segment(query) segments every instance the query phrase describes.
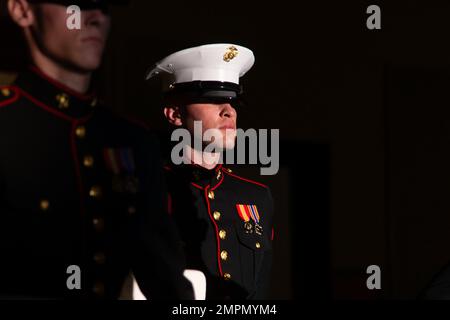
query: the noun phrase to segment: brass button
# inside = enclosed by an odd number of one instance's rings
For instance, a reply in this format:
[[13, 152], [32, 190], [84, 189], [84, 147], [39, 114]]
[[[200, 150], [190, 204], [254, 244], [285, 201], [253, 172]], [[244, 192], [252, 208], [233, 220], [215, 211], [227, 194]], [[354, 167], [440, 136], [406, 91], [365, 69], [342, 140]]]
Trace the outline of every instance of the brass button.
[[134, 215], [136, 212], [136, 207], [132, 206], [128, 207], [128, 212], [130, 215]]
[[48, 211], [48, 210], [50, 206], [50, 204], [48, 200], [46, 199], [42, 199], [40, 202], [40, 209], [43, 211]]
[[224, 272], [223, 277], [225, 280], [230, 280], [231, 279], [231, 275], [229, 273], [225, 273]]
[[226, 237], [226, 232], [225, 230], [221, 230], [220, 229], [219, 234], [220, 239], [224, 240]]
[[67, 109], [69, 106], [69, 97], [65, 93], [61, 93], [56, 96], [56, 99], [58, 103], [58, 108], [64, 110], [62, 109]]
[[95, 263], [100, 264], [104, 264], [105, 262], [105, 258], [106, 260], [105, 254], [101, 252], [99, 252], [94, 255], [94, 259]]
[[99, 232], [103, 231], [104, 227], [104, 220], [101, 218], [94, 218], [93, 220], [93, 224], [96, 231]]
[[212, 190], [208, 192], [208, 198], [212, 200], [215, 198], [215, 195], [213, 191]]
[[222, 174], [220, 170], [219, 170], [216, 177], [217, 180], [220, 180]]
[[11, 93], [11, 91], [7, 88], [3, 88], [2, 90], [1, 88], [1, 92], [3, 96], [8, 97]]
[[261, 248], [261, 244], [258, 242], [256, 242], [256, 248], [259, 249]]
[[84, 126], [79, 126], [75, 129], [75, 133], [78, 138], [81, 138], [79, 139], [85, 138], [86, 134], [86, 130]]
[[220, 219], [221, 215], [221, 213], [217, 211], [216, 210], [213, 214], [214, 219], [217, 221]]
[[97, 198], [101, 196], [102, 194], [102, 192], [101, 187], [97, 186], [93, 186], [93, 188], [92, 186], [89, 192], [89, 195], [94, 198]]
[[221, 259], [225, 261], [228, 259], [228, 252], [224, 250], [220, 253], [220, 255]]
[[93, 288], [94, 295], [95, 294], [99, 296], [103, 296], [105, 292], [105, 287], [103, 283], [101, 282], [96, 282]]
[[94, 164], [94, 158], [92, 156], [88, 155], [85, 155], [83, 159], [83, 163], [85, 167], [92, 168]]
[[96, 107], [98, 102], [97, 98], [94, 98], [91, 103], [90, 105], [93, 107]]
[[227, 169], [226, 168], [227, 172], [231, 173], [234, 172], [230, 169]]

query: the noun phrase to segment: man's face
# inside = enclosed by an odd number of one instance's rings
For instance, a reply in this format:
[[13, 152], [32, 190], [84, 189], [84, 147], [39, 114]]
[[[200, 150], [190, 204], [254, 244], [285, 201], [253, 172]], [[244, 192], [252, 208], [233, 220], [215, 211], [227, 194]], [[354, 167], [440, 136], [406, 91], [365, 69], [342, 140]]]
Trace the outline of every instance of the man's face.
[[[236, 135], [236, 130], [237, 112], [230, 104], [226, 103], [227, 104], [193, 104], [187, 105], [182, 115], [183, 126], [188, 129], [192, 136], [194, 136], [194, 121], [202, 121], [202, 137], [206, 130], [212, 129], [223, 136], [222, 141], [217, 141], [211, 144], [219, 148], [228, 149], [233, 149], [235, 145]], [[203, 144], [209, 145], [210, 141]]]
[[87, 72], [92, 72], [100, 66], [101, 61], [110, 26], [110, 17], [106, 15], [100, 10], [85, 10], [81, 11], [81, 29], [68, 30], [66, 22], [69, 16], [66, 12], [67, 8], [62, 5], [45, 3], [36, 5], [34, 10], [36, 19], [32, 29], [39, 46], [43, 53], [52, 59], [62, 64], [78, 71]]

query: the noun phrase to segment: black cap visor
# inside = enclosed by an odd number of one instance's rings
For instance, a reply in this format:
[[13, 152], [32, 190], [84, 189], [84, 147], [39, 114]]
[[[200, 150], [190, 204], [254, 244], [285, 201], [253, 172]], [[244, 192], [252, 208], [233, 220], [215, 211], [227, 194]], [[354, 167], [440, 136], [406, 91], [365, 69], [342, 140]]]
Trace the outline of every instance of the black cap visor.
[[90, 10], [99, 9], [107, 12], [109, 5], [124, 5], [128, 4], [129, 0], [29, 0], [30, 3], [39, 4], [49, 3], [52, 4], [56, 4], [68, 7], [72, 5], [76, 5], [80, 7], [81, 10]]
[[243, 92], [242, 87], [234, 83], [211, 81], [193, 81], [195, 82], [183, 83], [179, 83], [171, 86], [171, 88], [164, 96], [164, 101], [167, 106], [167, 104], [184, 105], [201, 103], [210, 104], [221, 104], [228, 103], [234, 106], [234, 107], [243, 105], [242, 92]]

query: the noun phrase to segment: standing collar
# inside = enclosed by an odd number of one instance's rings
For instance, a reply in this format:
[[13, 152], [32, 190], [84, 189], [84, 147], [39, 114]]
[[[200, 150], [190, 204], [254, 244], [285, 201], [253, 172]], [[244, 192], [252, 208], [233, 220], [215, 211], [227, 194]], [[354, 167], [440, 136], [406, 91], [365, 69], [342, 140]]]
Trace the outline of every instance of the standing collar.
[[97, 97], [93, 94], [82, 95], [78, 93], [59, 82], [51, 78], [35, 66], [31, 66], [27, 72], [20, 73], [14, 84], [20, 88], [20, 89], [33, 98], [41, 102], [50, 108], [69, 117], [76, 118], [82, 118], [91, 114], [97, 104]]
[[217, 165], [214, 169], [207, 169], [195, 164], [190, 164], [174, 165], [172, 164], [168, 166], [168, 170], [174, 172], [178, 176], [182, 178], [195, 185], [199, 186], [203, 188], [207, 186], [213, 187], [217, 184], [223, 179], [222, 164]]

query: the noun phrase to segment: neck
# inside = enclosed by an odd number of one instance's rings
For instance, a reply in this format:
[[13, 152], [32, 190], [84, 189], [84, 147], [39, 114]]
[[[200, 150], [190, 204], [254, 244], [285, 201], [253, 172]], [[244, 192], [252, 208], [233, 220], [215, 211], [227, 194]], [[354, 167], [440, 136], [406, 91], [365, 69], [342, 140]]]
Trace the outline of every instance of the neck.
[[83, 73], [68, 69], [53, 61], [44, 55], [38, 50], [34, 50], [34, 53], [32, 50], [32, 59], [35, 65], [41, 70], [45, 71], [45, 74], [76, 92], [82, 94], [86, 94], [89, 89], [92, 75], [91, 73]]
[[195, 164], [209, 170], [213, 169], [219, 164], [220, 158], [220, 153], [212, 153], [199, 151], [189, 146], [188, 146], [184, 153], [185, 157], [185, 163], [188, 163]]

